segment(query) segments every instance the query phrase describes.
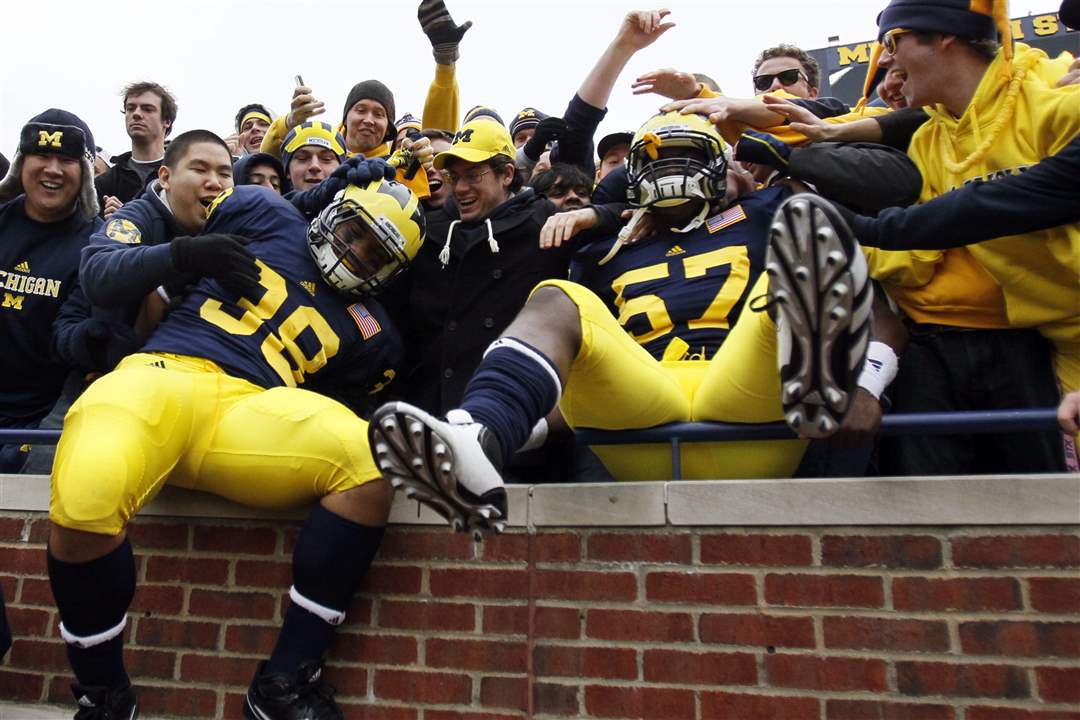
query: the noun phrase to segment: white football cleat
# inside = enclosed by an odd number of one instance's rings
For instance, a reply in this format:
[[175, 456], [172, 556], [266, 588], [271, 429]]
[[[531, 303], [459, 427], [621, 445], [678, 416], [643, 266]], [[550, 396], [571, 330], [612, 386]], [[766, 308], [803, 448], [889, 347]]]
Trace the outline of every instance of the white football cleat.
[[458, 410], [451, 411], [445, 420], [433, 416], [421, 409], [403, 402], [390, 402], [376, 410], [369, 425], [370, 446], [377, 466], [394, 488], [403, 490], [407, 496], [425, 504], [447, 519], [456, 531], [470, 531], [478, 538], [484, 532], [501, 532], [507, 525], [507, 496], [498, 467], [501, 456], [498, 441], [486, 426], [473, 422], [468, 413]]
[[769, 304], [776, 309], [781, 396], [786, 423], [802, 436], [816, 438], [831, 436], [840, 426], [852, 402], [870, 338], [872, 295], [865, 258], [846, 222], [829, 201], [816, 195], [803, 193], [787, 198], [776, 211], [770, 230], [766, 266], [769, 277]]

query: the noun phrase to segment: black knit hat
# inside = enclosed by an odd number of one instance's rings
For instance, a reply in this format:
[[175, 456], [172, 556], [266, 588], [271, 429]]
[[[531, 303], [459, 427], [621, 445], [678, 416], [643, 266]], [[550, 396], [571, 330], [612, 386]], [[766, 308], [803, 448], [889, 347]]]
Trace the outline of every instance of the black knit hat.
[[526, 107], [521, 110], [510, 123], [509, 130], [511, 137], [515, 136], [519, 132], [523, 130], [532, 129], [536, 128], [540, 121], [549, 117], [549, 116], [533, 107]]
[[466, 124], [479, 117], [487, 117], [505, 126], [504, 122], [500, 115], [493, 109], [487, 106], [480, 105], [476, 105], [466, 112], [463, 119], [462, 124]]
[[879, 39], [885, 32], [896, 28], [941, 33], [972, 39], [997, 39], [998, 33], [994, 18], [991, 14], [972, 9], [977, 4], [977, 0], [893, 0], [877, 17]]
[[348, 95], [343, 111], [342, 124], [345, 124], [349, 110], [358, 102], [365, 99], [375, 100], [383, 106], [388, 120], [385, 141], [393, 141], [396, 136], [396, 130], [393, 119], [396, 115], [394, 96], [388, 87], [380, 81], [372, 79], [363, 81], [353, 86]]
[[1076, 28], [1080, 27], [1080, 0], [1063, 0], [1059, 10], [1059, 19], [1063, 22], [1070, 28]]

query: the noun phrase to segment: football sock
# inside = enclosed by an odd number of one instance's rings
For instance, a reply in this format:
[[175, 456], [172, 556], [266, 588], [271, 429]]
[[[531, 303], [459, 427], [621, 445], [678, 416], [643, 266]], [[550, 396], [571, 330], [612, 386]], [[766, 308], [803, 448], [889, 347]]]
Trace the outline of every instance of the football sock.
[[135, 564], [130, 543], [126, 538], [121, 545], [104, 556], [84, 563], [62, 562], [47, 552], [47, 567], [52, 590], [61, 618], [60, 632], [66, 643], [67, 658], [80, 684], [113, 687], [127, 686], [130, 682], [123, 664], [123, 634], [126, 623], [126, 612], [134, 596], [136, 580]]
[[322, 659], [332, 640], [335, 627], [343, 622], [348, 604], [377, 553], [385, 528], [358, 524], [329, 511], [320, 504], [313, 509], [302, 528], [293, 553], [293, 585], [290, 591], [290, 602], [279, 638], [264, 672], [293, 674], [305, 662]]
[[483, 360], [466, 387], [461, 406], [477, 422], [487, 427], [497, 438], [504, 454], [504, 461], [526, 442], [533, 427], [557, 405], [561, 392], [561, 382], [553, 362], [539, 350], [515, 338], [504, 337], [495, 341], [485, 352]]

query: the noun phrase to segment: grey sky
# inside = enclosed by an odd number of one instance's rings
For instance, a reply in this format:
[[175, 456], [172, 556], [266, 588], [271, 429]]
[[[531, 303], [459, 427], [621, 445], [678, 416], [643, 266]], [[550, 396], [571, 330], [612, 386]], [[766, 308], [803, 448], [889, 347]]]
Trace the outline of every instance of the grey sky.
[[[42, 6], [32, 3], [6, 3], [4, 12], [6, 62], [0, 68], [0, 148], [10, 159], [20, 127], [30, 117], [51, 105], [73, 111], [89, 123], [98, 143], [114, 154], [129, 149], [117, 91], [128, 81], [147, 78], [164, 84], [176, 94], [180, 110], [174, 133], [202, 126], [226, 136], [236, 110], [245, 102], [263, 102], [279, 113], [287, 110], [296, 73], [327, 103], [326, 119], [339, 122], [345, 95], [353, 83], [368, 78], [380, 78], [394, 91], [399, 115], [408, 110], [419, 116], [435, 68], [429, 45], [416, 20], [416, 2], [353, 0], [259, 0], [190, 0], [184, 3], [149, 3], [144, 0], [113, 0], [90, 3], [55, 0], [48, 5], [48, 23], [42, 23]], [[474, 21], [462, 44], [458, 75], [463, 110], [479, 102], [496, 108], [506, 119], [527, 104], [558, 115], [615, 31], [620, 17], [634, 6], [608, 0], [446, 0], [456, 21]], [[808, 48], [825, 46], [830, 35], [838, 35], [842, 44], [872, 38], [876, 14], [885, 3], [862, 0], [756, 0], [670, 2], [675, 28], [632, 60], [616, 86], [601, 133], [635, 128], [660, 105], [656, 96], [632, 97], [628, 85], [638, 74], [666, 66], [712, 75], [728, 95], [750, 95], [750, 67], [760, 49], [784, 41]], [[1057, 11], [1056, 0], [1011, 3], [1010, 16]]]

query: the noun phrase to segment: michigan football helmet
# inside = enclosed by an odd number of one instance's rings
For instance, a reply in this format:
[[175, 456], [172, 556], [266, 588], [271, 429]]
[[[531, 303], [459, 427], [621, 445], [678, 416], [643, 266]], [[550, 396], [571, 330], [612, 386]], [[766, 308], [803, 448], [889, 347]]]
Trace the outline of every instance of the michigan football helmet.
[[645, 122], [634, 135], [628, 160], [628, 198], [631, 205], [639, 208], [670, 207], [681, 205], [691, 200], [704, 200], [707, 205], [724, 197], [727, 185], [726, 178], [727, 162], [724, 152], [724, 143], [718, 131], [705, 117], [695, 114], [681, 114], [677, 111], [656, 115]]
[[348, 295], [363, 296], [376, 294], [405, 269], [416, 255], [426, 236], [426, 223], [417, 196], [406, 186], [393, 180], [377, 179], [364, 186], [348, 185], [311, 223], [308, 234], [310, 250], [327, 284]]

